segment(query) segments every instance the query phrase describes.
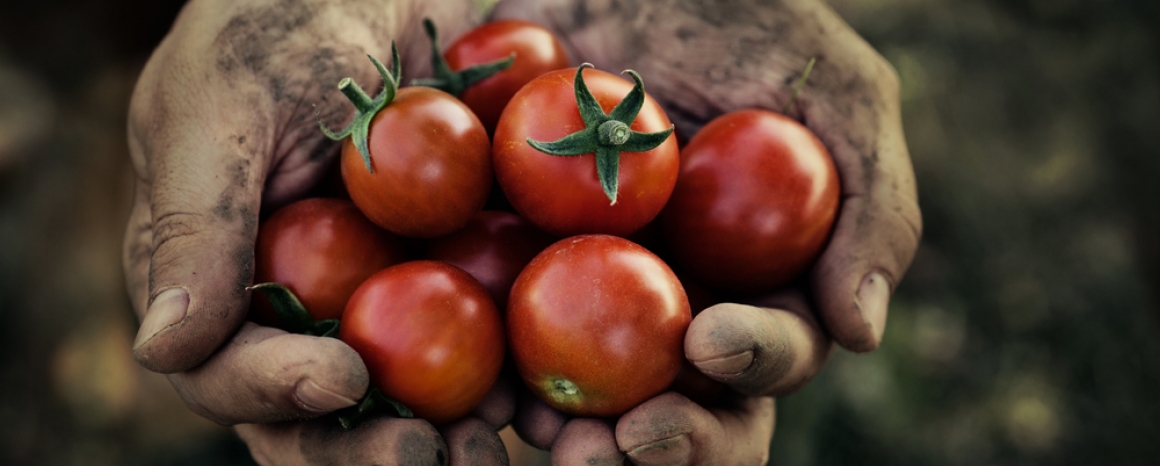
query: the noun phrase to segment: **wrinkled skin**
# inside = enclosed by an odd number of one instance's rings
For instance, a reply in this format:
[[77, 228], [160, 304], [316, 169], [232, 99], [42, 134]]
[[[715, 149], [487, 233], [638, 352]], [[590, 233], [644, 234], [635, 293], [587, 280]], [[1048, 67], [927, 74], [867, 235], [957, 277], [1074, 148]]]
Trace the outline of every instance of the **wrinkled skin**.
[[368, 386], [366, 370], [352, 349], [336, 340], [300, 336], [243, 322], [249, 299], [258, 213], [303, 197], [338, 153], [315, 128], [312, 104], [331, 128], [343, 126], [352, 113], [332, 84], [348, 75], [360, 83], [373, 82], [376, 74], [364, 54], [386, 57], [390, 39], [399, 40], [405, 80], [429, 74], [429, 48], [419, 20], [431, 16], [446, 37], [456, 37], [483, 19], [473, 2], [262, 0], [191, 0], [143, 71], [130, 106], [129, 146], [137, 174], [135, 203], [126, 233], [124, 261], [130, 296], [142, 323], [133, 352], [143, 367], [166, 374], [192, 410], [219, 423], [234, 424], [260, 464], [464, 464], [468, 459], [503, 465], [507, 460], [493, 428], [513, 419], [518, 432], [533, 445], [551, 449], [555, 464], [621, 464], [626, 457], [639, 464], [762, 464], [773, 432], [773, 398], [797, 390], [817, 373], [836, 343], [855, 351], [871, 351], [881, 342], [889, 297], [913, 257], [922, 230], [914, 182], [901, 126], [897, 78], [887, 63], [819, 0], [764, 0], [597, 2], [575, 0], [503, 1], [494, 14], [541, 22], [560, 36], [574, 64], [587, 61], [604, 70], [635, 69], [648, 78], [649, 92], [666, 108], [679, 131], [687, 136], [717, 114], [749, 106], [779, 110], [789, 98], [788, 87], [811, 56], [820, 58], [807, 87], [789, 113], [815, 132], [832, 153], [842, 181], [842, 203], [833, 235], [803, 289], [787, 290], [747, 303], [710, 306], [693, 320], [685, 341], [686, 356], [703, 372], [738, 392], [728, 403], [706, 409], [672, 393], [661, 394], [614, 421], [567, 418], [526, 396], [515, 402], [511, 383], [502, 380], [472, 417], [438, 430], [423, 421], [386, 419], [343, 434], [326, 418], [306, 420], [354, 403]]

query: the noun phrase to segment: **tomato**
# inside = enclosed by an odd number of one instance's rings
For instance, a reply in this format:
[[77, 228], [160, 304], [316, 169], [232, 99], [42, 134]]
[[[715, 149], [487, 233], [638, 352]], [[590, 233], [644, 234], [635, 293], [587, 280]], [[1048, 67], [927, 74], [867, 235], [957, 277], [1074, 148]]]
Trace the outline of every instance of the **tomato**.
[[489, 140], [486, 131], [468, 107], [447, 93], [426, 87], [407, 87], [398, 90], [392, 101], [376, 114], [370, 123], [368, 144], [373, 172], [368, 169], [352, 138], [346, 139], [342, 147], [341, 164], [342, 176], [352, 200], [367, 217], [383, 228], [403, 236], [428, 238], [448, 234], [464, 226], [474, 214], [481, 210], [491, 188], [492, 174]]
[[511, 287], [519, 273], [537, 254], [553, 242], [553, 238], [535, 227], [518, 215], [509, 212], [495, 211], [483, 211], [475, 216], [466, 227], [448, 236], [433, 240], [428, 249], [427, 258], [452, 264], [469, 273], [486, 288], [502, 313], [505, 309]]
[[500, 20], [483, 24], [460, 37], [447, 47], [443, 54], [450, 68], [457, 71], [473, 66], [506, 58], [514, 53], [515, 59], [510, 68], [475, 83], [464, 90], [459, 96], [475, 113], [489, 132], [493, 132], [504, 108], [515, 93], [531, 80], [547, 72], [569, 67], [567, 55], [558, 39], [551, 32], [535, 23], [519, 20]]
[[[286, 286], [296, 295], [315, 320], [336, 319], [340, 317], [349, 298], [363, 281], [377, 271], [405, 260], [406, 254], [398, 238], [374, 225], [350, 201], [339, 199], [313, 198], [296, 202], [281, 208], [260, 225], [256, 243], [255, 258], [255, 283], [275, 282]], [[255, 294], [252, 317], [260, 324], [278, 325], [270, 303], [263, 295]]]
[[642, 247], [622, 238], [604, 235], [584, 235], [561, 240], [537, 255], [519, 276], [511, 292], [507, 317], [509, 345], [513, 359], [522, 378], [530, 389], [551, 406], [576, 416], [617, 416], [665, 390], [675, 379], [684, 360], [684, 336], [691, 319], [689, 303], [678, 279], [663, 261]]
[[812, 132], [789, 117], [763, 110], [745, 110], [726, 114], [712, 121], [693, 136], [682, 152], [679, 180], [661, 218], [665, 237], [676, 266], [695, 279], [714, 288], [738, 292], [768, 291], [792, 281], [812, 265], [827, 241], [839, 206], [840, 189], [838, 176], [828, 151]]
[[[504, 111], [496, 129], [493, 144], [494, 167], [499, 185], [517, 211], [540, 228], [558, 236], [597, 233], [626, 236], [641, 228], [658, 214], [671, 194], [679, 169], [679, 155], [675, 138], [670, 135], [658, 147], [642, 152], [622, 152], [619, 159], [618, 192], [615, 202], [611, 203], [598, 177], [595, 157], [592, 153], [576, 156], [553, 156], [539, 151], [526, 141], [530, 138], [537, 141], [555, 141], [586, 127], [578, 109], [574, 81], [577, 68], [552, 71], [531, 81], [514, 96]], [[582, 79], [606, 114], [633, 89], [633, 84], [613, 74], [585, 68]], [[662, 132], [671, 128], [671, 123], [659, 105], [646, 93], [641, 109], [629, 127], [634, 131], [648, 133]]]
[[338, 337], [353, 348], [365, 362], [373, 384], [387, 396], [404, 404], [416, 415], [438, 425], [453, 421], [465, 415], [481, 402], [497, 380], [504, 358], [504, 335], [501, 317], [486, 290], [467, 273], [453, 266], [438, 261], [413, 261], [390, 267], [372, 276], [358, 288], [351, 298], [343, 315]]

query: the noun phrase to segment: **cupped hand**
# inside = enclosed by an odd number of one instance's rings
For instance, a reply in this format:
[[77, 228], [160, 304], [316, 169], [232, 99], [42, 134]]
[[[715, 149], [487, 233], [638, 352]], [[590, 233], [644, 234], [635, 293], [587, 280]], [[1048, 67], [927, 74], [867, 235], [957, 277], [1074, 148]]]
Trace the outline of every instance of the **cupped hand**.
[[913, 172], [902, 129], [898, 78], [892, 67], [821, 0], [692, 2], [681, 0], [653, 0], [629, 3], [504, 0], [494, 12], [495, 17], [534, 20], [558, 33], [573, 62], [589, 62], [605, 70], [634, 69], [644, 77], [647, 91], [663, 105], [680, 133], [689, 136], [714, 117], [737, 109], [762, 108], [780, 112], [791, 100], [792, 87], [812, 57], [818, 62], [788, 114], [812, 130], [830, 150], [842, 182], [841, 206], [831, 239], [806, 279], [806, 294], [783, 290], [764, 302], [720, 304], [695, 317], [686, 336], [686, 357], [704, 373], [743, 394], [730, 408], [708, 410], [689, 404], [678, 395], [666, 394], [642, 405], [612, 425], [590, 420], [570, 420], [534, 402], [518, 413], [516, 426], [532, 444], [553, 449], [553, 456], [579, 458], [581, 450], [611, 458], [626, 452], [635, 460], [641, 446], [676, 437], [678, 445], [667, 444], [650, 464], [719, 464], [722, 458], [736, 458], [745, 463], [762, 463], [772, 432], [772, 400], [766, 397], [788, 394], [812, 378], [827, 360], [833, 341], [854, 352], [874, 351], [882, 340], [890, 297], [915, 254], [923, 230]]
[[354, 404], [368, 389], [368, 372], [356, 352], [339, 340], [295, 335], [245, 322], [259, 214], [303, 197], [321, 179], [338, 152], [318, 129], [315, 106], [326, 124], [335, 129], [347, 123], [354, 111], [334, 86], [344, 77], [352, 77], [373, 93], [378, 74], [366, 55], [389, 59], [391, 40], [397, 40], [404, 57], [404, 79], [427, 74], [430, 47], [420, 25], [423, 17], [432, 17], [451, 38], [482, 19], [473, 2], [421, 2], [417, 1], [351, 2], [248, 0], [244, 1], [196, 0], [188, 3], [145, 67], [133, 95], [128, 126], [130, 152], [136, 172], [136, 195], [124, 242], [124, 267], [131, 300], [142, 323], [132, 351], [141, 366], [166, 375], [192, 411], [222, 424], [243, 424], [237, 429], [262, 464], [395, 464], [406, 458], [442, 458], [456, 464], [470, 447], [504, 455], [494, 428], [507, 422], [511, 409], [510, 391], [497, 387], [478, 416], [437, 430], [425, 421], [390, 419], [373, 421], [349, 433], [339, 432], [333, 419], [319, 416]]

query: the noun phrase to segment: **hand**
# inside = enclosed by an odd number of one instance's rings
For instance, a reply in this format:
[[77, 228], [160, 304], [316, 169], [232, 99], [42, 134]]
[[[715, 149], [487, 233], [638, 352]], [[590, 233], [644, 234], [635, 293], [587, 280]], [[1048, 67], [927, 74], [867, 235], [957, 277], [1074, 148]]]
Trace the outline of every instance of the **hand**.
[[[901, 126], [898, 78], [890, 65], [820, 0], [730, 0], [709, 5], [679, 0], [654, 0], [614, 6], [569, 0], [503, 0], [493, 15], [534, 20], [557, 32], [574, 63], [589, 62], [605, 70], [635, 69], [645, 78], [648, 92], [666, 108], [678, 131], [690, 136], [713, 117], [734, 110], [757, 107], [780, 111], [790, 99], [790, 87], [812, 57], [819, 60], [790, 113], [817, 134], [830, 150], [842, 180], [842, 203], [833, 236], [808, 277], [808, 293], [783, 292], [758, 306], [720, 304], [695, 317], [686, 336], [686, 356], [704, 372], [748, 396], [779, 396], [794, 391], [815, 375], [829, 356], [830, 338], [849, 350], [863, 352], [877, 348], [884, 334], [889, 297], [915, 255], [922, 228], [914, 178]], [[601, 430], [585, 419], [585, 430], [557, 416], [559, 426], [551, 427], [550, 417], [517, 413], [517, 424], [533, 444], [555, 450], [576, 445], [608, 455], [634, 451], [641, 443], [626, 433], [640, 428], [642, 419], [668, 419], [657, 432], [693, 431], [666, 451], [689, 451], [689, 455], [664, 456], [674, 464], [701, 464], [677, 459], [707, 457], [701, 451], [725, 452], [743, 459], [762, 458], [773, 430], [729, 421], [760, 419], [772, 426], [772, 404], [765, 416], [761, 398], [740, 400], [740, 410], [713, 412], [711, 417], [667, 394], [621, 417], [612, 437], [610, 425]], [[700, 428], [726, 435], [709, 437]], [[537, 422], [520, 422], [528, 416]]]
[[388, 58], [392, 38], [409, 60], [402, 66], [408, 77], [427, 74], [430, 47], [421, 29], [421, 18], [430, 16], [452, 37], [481, 19], [471, 0], [456, 2], [350, 2], [249, 0], [245, 1], [195, 0], [188, 4], [143, 71], [131, 103], [128, 144], [137, 174], [135, 200], [125, 239], [124, 266], [131, 298], [142, 324], [132, 351], [145, 368], [166, 374], [187, 405], [196, 413], [223, 424], [244, 424], [237, 429], [262, 464], [343, 464], [359, 461], [392, 464], [408, 455], [448, 458], [453, 465], [464, 458], [465, 449], [477, 445], [497, 459], [504, 453], [494, 429], [512, 415], [509, 392], [498, 387], [477, 419], [469, 419], [437, 431], [424, 421], [390, 419], [371, 422], [347, 434], [336, 431], [330, 418], [301, 422], [353, 404], [368, 388], [368, 372], [355, 351], [338, 340], [295, 335], [245, 322], [259, 211], [273, 209], [305, 195], [332, 163], [338, 146], [323, 138], [314, 116], [315, 103], [329, 127], [341, 127], [354, 112], [334, 85], [348, 75], [372, 90], [378, 75], [365, 55]]

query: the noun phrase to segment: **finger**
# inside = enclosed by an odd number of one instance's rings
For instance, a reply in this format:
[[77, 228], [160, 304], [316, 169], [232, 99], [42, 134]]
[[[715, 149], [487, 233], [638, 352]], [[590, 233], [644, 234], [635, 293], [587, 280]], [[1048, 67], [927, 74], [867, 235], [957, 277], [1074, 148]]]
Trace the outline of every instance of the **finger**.
[[[228, 112], [229, 105], [213, 105], [214, 96], [193, 92], [172, 92], [173, 82], [182, 82], [199, 68], [160, 53], [145, 69], [132, 98], [129, 127], [130, 150], [139, 179], [140, 194], [148, 197], [148, 216], [143, 212], [145, 199], [139, 199], [134, 214], [138, 226], [136, 244], [149, 240], [148, 293], [133, 303], [142, 321], [134, 347], [134, 357], [146, 368], [167, 374], [198, 365], [231, 335], [244, 318], [250, 296], [244, 289], [252, 280], [253, 252], [261, 194], [270, 155], [272, 138], [261, 123], [265, 115], [256, 107], [244, 112]], [[194, 121], [211, 124], [188, 124]]]
[[551, 464], [558, 466], [607, 466], [624, 464], [624, 455], [617, 446], [613, 427], [604, 421], [590, 418], [577, 418], [569, 421], [564, 425], [551, 449]]
[[493, 430], [499, 429], [509, 424], [512, 420], [516, 409], [515, 392], [509, 379], [501, 375], [484, 399], [472, 412], [471, 416], [482, 420], [491, 426]]
[[484, 421], [477, 418], [469, 417], [440, 429], [449, 450], [450, 459], [449, 466], [485, 466], [489, 465], [508, 466], [509, 460], [506, 449], [500, 437], [495, 428]]
[[752, 305], [729, 303], [720, 304], [704, 310], [693, 319], [686, 334], [685, 343], [686, 357], [703, 373], [714, 379], [725, 383], [741, 393], [760, 396], [780, 396], [792, 393], [814, 377], [828, 359], [833, 346], [810, 312], [805, 298], [798, 291], [787, 291], [761, 299]]
[[248, 322], [221, 350], [199, 367], [186, 372], [170, 375], [170, 380], [190, 409], [202, 416], [222, 424], [261, 423], [310, 418], [353, 405], [367, 390], [369, 379], [365, 366], [355, 351], [337, 339], [292, 334]]
[[237, 427], [238, 434], [248, 446], [254, 459], [263, 466], [380, 465], [446, 465], [449, 457], [447, 446], [431, 424], [419, 419], [380, 418], [360, 423], [351, 431], [344, 431], [335, 418], [329, 416], [311, 421], [273, 424], [244, 424]]
[[568, 416], [552, 408], [529, 392], [526, 388], [520, 387], [517, 393], [519, 398], [517, 411], [513, 419], [513, 428], [523, 440], [534, 447], [544, 450], [550, 450], [568, 420]]
[[842, 181], [842, 201], [831, 240], [812, 271], [813, 294], [824, 324], [836, 341], [848, 349], [861, 352], [877, 349], [885, 330], [888, 303], [895, 287], [908, 267], [916, 251], [922, 232], [922, 223], [913, 171], [902, 130], [896, 77], [888, 64], [867, 47], [864, 56], [879, 58], [864, 66], [864, 75], [853, 81], [861, 84], [803, 103], [806, 123], [830, 149]]
[[708, 410], [678, 394], [669, 392], [647, 401], [623, 416], [617, 423], [615, 435], [617, 442], [634, 464], [639, 466], [670, 465], [765, 464], [768, 460], [768, 450], [774, 427], [774, 401], [768, 397], [743, 397], [732, 407]]

